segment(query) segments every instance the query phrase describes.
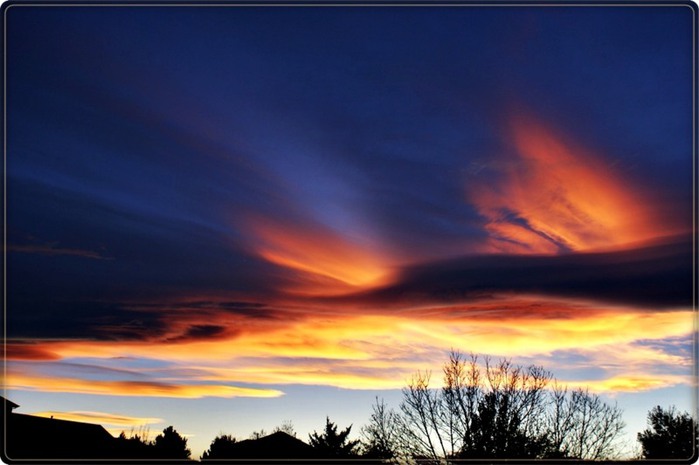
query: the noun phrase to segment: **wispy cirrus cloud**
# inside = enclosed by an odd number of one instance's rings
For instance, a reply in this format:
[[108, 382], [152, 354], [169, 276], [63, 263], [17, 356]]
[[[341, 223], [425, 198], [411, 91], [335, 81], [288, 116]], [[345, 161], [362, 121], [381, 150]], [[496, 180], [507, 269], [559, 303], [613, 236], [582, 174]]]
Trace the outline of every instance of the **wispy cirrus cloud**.
[[55, 243], [37, 244], [10, 244], [6, 247], [8, 252], [31, 254], [36, 254], [50, 256], [72, 256], [98, 260], [113, 260], [114, 258], [95, 251], [68, 247], [62, 247]]

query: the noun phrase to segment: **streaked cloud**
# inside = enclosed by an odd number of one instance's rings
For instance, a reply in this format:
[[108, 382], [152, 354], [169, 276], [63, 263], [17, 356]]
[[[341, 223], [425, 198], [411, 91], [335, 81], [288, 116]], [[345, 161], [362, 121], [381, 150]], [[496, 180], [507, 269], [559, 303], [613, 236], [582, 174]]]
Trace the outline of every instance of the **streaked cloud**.
[[549, 254], [565, 251], [581, 251], [625, 247], [681, 232], [653, 207], [652, 198], [602, 157], [593, 153], [541, 123], [528, 114], [521, 114], [513, 118], [510, 133], [513, 151], [494, 169], [493, 178], [481, 181], [476, 180], [467, 188], [467, 198], [486, 220], [485, 229], [490, 233], [492, 250], [498, 252]]
[[404, 268], [393, 284], [358, 295], [356, 299], [366, 304], [375, 303], [390, 307], [410, 306], [416, 303], [451, 302], [466, 299], [474, 300], [485, 295], [501, 293], [546, 295], [585, 300], [595, 300], [652, 309], [692, 306], [692, 242], [690, 236], [680, 236], [658, 244], [618, 251], [571, 253], [556, 255], [489, 254], [454, 258], [450, 260], [420, 264]]
[[281, 391], [273, 389], [258, 389], [226, 385], [202, 384], [189, 384], [184, 380], [179, 383], [172, 382], [168, 383], [147, 381], [93, 380], [65, 377], [49, 377], [9, 372], [5, 380], [5, 387], [9, 389], [49, 392], [61, 392], [81, 394], [151, 397], [198, 398], [207, 396], [228, 398], [237, 397], [261, 397], [266, 398], [283, 396]]
[[11, 342], [5, 344], [5, 356], [7, 360], [57, 360], [61, 358], [58, 354], [51, 352], [40, 346], [40, 343], [25, 343]]
[[52, 411], [43, 411], [39, 412], [31, 412], [30, 414], [35, 416], [90, 423], [94, 423], [103, 425], [129, 427], [138, 427], [162, 422], [164, 420], [159, 418], [137, 417], [112, 413], [88, 411], [70, 411], [66, 412]]
[[[649, 389], [668, 373], [675, 374], [691, 371], [691, 362], [687, 356], [669, 352], [660, 345], [651, 347], [639, 343], [687, 337], [692, 334], [694, 313], [687, 309], [652, 311], [579, 300], [526, 296], [514, 297], [504, 295], [458, 304], [424, 305], [389, 313], [379, 309], [366, 308], [360, 313], [338, 312], [338, 305], [331, 310], [309, 304], [304, 313], [290, 319], [260, 325], [260, 320], [236, 318], [238, 326], [249, 320], [254, 326], [223, 338], [165, 339], [156, 344], [150, 341], [47, 341], [42, 344], [65, 361], [89, 359], [91, 364], [110, 367], [110, 371], [92, 377], [97, 380], [76, 379], [70, 375], [75, 369], [64, 372], [42, 368], [38, 374], [31, 371], [33, 361], [26, 361], [9, 371], [7, 382], [12, 388], [102, 394], [160, 396], [171, 397], [234, 396], [271, 397], [282, 395], [277, 389], [241, 387], [237, 385], [276, 386], [288, 384], [324, 385], [355, 389], [400, 388], [414, 371], [429, 369], [438, 372], [447, 352], [452, 349], [501, 357], [530, 358], [554, 370], [558, 367], [556, 360], [566, 353], [576, 354], [581, 359], [562, 368], [570, 369], [596, 366], [605, 373], [605, 379], [641, 379], [646, 381], [634, 384], [629, 381], [626, 389]], [[115, 369], [124, 360], [138, 359], [145, 353], [158, 364], [144, 380]], [[229, 314], [208, 313], [206, 317], [211, 326], [225, 326]], [[176, 327], [199, 327], [204, 323], [185, 313]], [[604, 387], [603, 379], [595, 384]]]
[[633, 373], [629, 374], [623, 374], [600, 380], [581, 380], [564, 382], [569, 388], [577, 388], [588, 389], [593, 392], [610, 394], [648, 391], [658, 389], [666, 388], [682, 384], [687, 385], [693, 385], [693, 377], [690, 375], [681, 376], [675, 375], [655, 375], [644, 373]]

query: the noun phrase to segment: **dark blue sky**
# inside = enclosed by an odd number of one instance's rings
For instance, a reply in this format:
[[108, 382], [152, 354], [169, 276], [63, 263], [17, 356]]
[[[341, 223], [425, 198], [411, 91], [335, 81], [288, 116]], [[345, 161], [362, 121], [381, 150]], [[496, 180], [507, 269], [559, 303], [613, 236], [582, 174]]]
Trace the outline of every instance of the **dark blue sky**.
[[356, 8], [14, 7], [7, 12], [7, 125], [8, 279], [10, 335], [78, 336], [99, 324], [132, 322], [134, 315], [121, 303], [184, 295], [230, 293], [255, 299], [281, 292], [298, 279], [298, 271], [265, 256], [259, 249], [281, 247], [278, 239], [265, 239], [255, 219], [272, 220], [280, 230], [316, 231], [385, 258], [392, 268], [480, 253], [490, 234], [482, 213], [465, 194], [473, 179], [498, 180], [500, 163], [516, 151], [507, 129], [512, 115], [525, 115], [594, 154], [620, 178], [648, 193], [674, 221], [687, 227], [691, 223], [692, 161], [692, 10], [678, 5], [663, 7], [392, 7]]

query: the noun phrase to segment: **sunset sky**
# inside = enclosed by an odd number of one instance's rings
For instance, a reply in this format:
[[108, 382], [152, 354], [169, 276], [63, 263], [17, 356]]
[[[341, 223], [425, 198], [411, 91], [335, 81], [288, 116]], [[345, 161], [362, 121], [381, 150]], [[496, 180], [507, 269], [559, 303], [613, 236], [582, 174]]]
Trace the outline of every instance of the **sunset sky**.
[[6, 338], [5, 395], [21, 406], [17, 411], [101, 423], [114, 434], [147, 424], [153, 437], [168, 424], [187, 436], [196, 458], [220, 432], [240, 437], [292, 420], [301, 439], [324, 426], [326, 416], [356, 432], [368, 419], [376, 395], [397, 408], [401, 389], [416, 370], [433, 370], [435, 383], [450, 349], [543, 366], [570, 387], [586, 387], [624, 408], [630, 445], [655, 404], [695, 410], [693, 280], [693, 9], [678, 3], [664, 6], [340, 7], [114, 7], [12, 6], [6, 9]]

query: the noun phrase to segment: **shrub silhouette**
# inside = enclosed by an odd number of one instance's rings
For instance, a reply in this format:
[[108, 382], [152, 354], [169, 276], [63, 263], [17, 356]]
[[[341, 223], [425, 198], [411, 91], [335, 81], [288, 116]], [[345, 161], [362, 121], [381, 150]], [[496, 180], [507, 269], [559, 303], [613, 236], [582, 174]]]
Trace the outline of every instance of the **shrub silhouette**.
[[225, 459], [234, 457], [235, 453], [234, 445], [238, 442], [236, 439], [230, 435], [220, 435], [215, 438], [210, 445], [209, 449], [202, 454], [201, 458], [202, 460], [213, 459]]
[[688, 459], [697, 457], [696, 443], [699, 432], [697, 424], [687, 412], [680, 413], [676, 411], [674, 405], [667, 409], [657, 406], [648, 413], [647, 419], [649, 427], [637, 435], [638, 440], [641, 444], [643, 457], [647, 459]]
[[115, 458], [138, 459], [142, 459], [155, 458], [155, 452], [152, 442], [148, 442], [142, 439], [139, 435], [134, 435], [128, 438], [123, 431], [117, 438], [115, 442], [115, 452], [114, 454]]

